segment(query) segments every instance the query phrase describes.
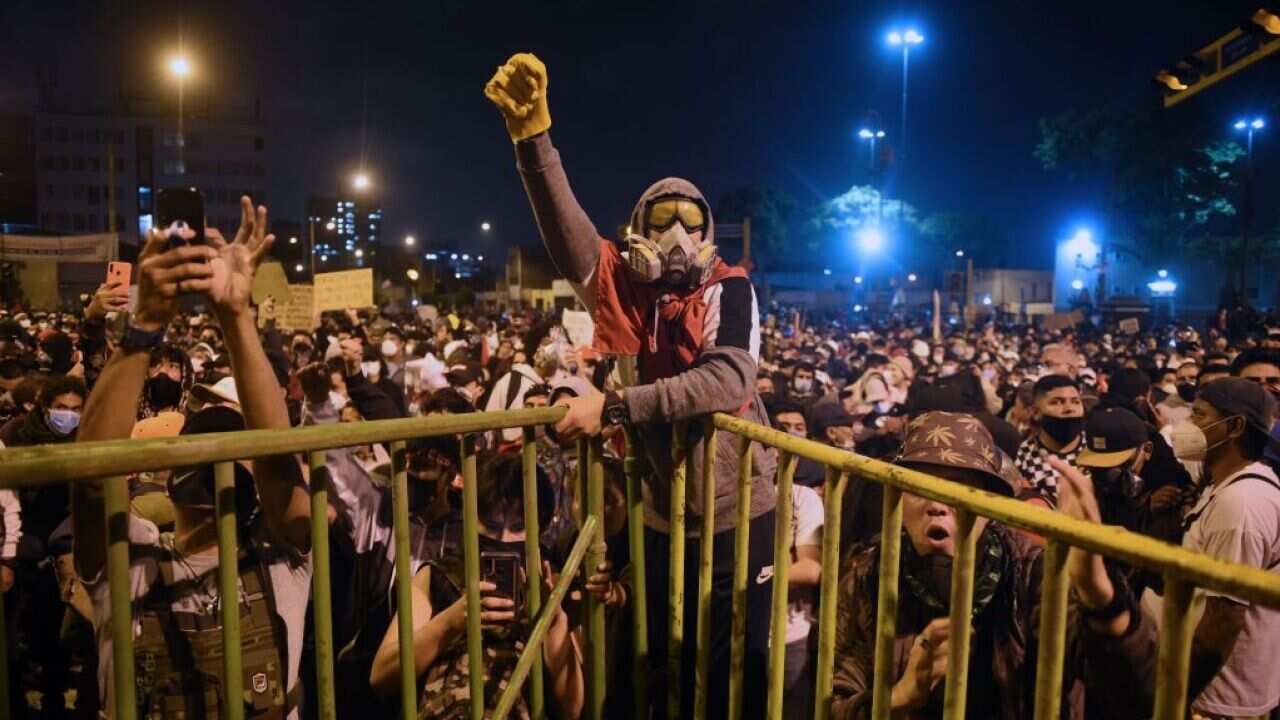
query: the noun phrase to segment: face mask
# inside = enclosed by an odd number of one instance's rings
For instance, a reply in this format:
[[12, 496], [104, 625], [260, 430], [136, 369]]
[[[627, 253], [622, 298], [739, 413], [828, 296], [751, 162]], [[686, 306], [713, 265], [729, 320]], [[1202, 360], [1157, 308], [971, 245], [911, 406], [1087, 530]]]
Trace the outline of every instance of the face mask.
[[988, 383], [992, 383], [995, 381], [997, 373], [994, 369], [989, 368], [982, 370], [982, 376]]
[[846, 452], [854, 452], [856, 443], [852, 440], [844, 442], [840, 443], [834, 446], [836, 448]]
[[197, 358], [192, 358], [191, 363], [193, 371], [197, 375], [202, 372], [204, 364], [204, 360]]
[[80, 415], [79, 411], [60, 409], [52, 409], [48, 411], [48, 423], [51, 429], [60, 436], [68, 436], [75, 432], [79, 424], [80, 419]]
[[957, 372], [957, 366], [950, 364], [944, 364], [939, 371], [939, 377], [947, 377], [953, 375]]
[[1141, 477], [1133, 472], [1129, 466], [1094, 471], [1093, 476], [1099, 490], [1103, 494], [1131, 499], [1136, 498], [1143, 490], [1143, 481]]
[[391, 357], [395, 356], [399, 348], [397, 343], [394, 341], [389, 339], [383, 341], [381, 345], [381, 351], [384, 357]]
[[174, 380], [164, 373], [150, 378], [146, 382], [145, 395], [153, 409], [177, 407], [181, 401], [183, 388], [180, 382]]
[[1194, 402], [1197, 390], [1197, 385], [1194, 383], [1179, 383], [1177, 386], [1177, 394], [1184, 401], [1189, 403]]
[[1064, 418], [1042, 415], [1040, 419], [1040, 426], [1055, 442], [1064, 445], [1079, 437], [1084, 428], [1084, 417], [1068, 417]]
[[945, 356], [945, 354], [941, 352], [935, 352], [932, 356], [933, 364], [941, 364]]
[[329, 400], [335, 411], [340, 411], [349, 403], [346, 397], [334, 391], [329, 391]]
[[1171, 431], [1171, 444], [1175, 457], [1180, 460], [1195, 462], [1202, 462], [1206, 460], [1208, 452], [1226, 442], [1226, 439], [1210, 447], [1205, 431], [1229, 419], [1225, 418], [1212, 423], [1203, 429], [1188, 420], [1174, 426]]
[[1166, 383], [1159, 386], [1159, 389], [1167, 395], [1172, 395], [1177, 394], [1178, 391], [1176, 385], [1172, 383]]
[[628, 236], [628, 264], [632, 273], [644, 282], [663, 282], [675, 285], [701, 285], [717, 254], [715, 245], [708, 242], [695, 243], [681, 223], [677, 222], [660, 234], [654, 231], [655, 237]]
[[805, 433], [797, 430], [792, 430], [787, 432], [787, 434], [793, 437], [800, 438], [804, 438], [806, 437]]
[[380, 364], [377, 362], [362, 362], [361, 365], [362, 372], [368, 380], [376, 382], [380, 373]]
[[808, 378], [797, 378], [793, 384], [796, 391], [800, 393], [808, 393], [812, 388], [813, 380]]

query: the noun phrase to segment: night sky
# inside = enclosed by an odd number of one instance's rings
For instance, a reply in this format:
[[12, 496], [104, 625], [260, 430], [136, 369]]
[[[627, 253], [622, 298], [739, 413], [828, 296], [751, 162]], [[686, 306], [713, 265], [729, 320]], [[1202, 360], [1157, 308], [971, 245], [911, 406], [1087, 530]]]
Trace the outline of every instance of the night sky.
[[[1028, 253], [1005, 259], [1010, 265], [1049, 265], [1052, 239], [1091, 215], [1094, 193], [1043, 171], [1033, 156], [1040, 117], [1097, 103], [1157, 104], [1153, 73], [1230, 30], [1258, 5], [1258, 1], [1145, 2], [734, 2], [667, 4], [627, 2], [345, 2], [64, 2], [5, 0], [0, 11], [0, 113], [31, 109], [37, 72], [53, 73], [66, 92], [173, 92], [161, 62], [183, 37], [198, 79], [220, 97], [261, 98], [270, 128], [270, 198], [274, 216], [299, 220], [308, 192], [333, 192], [364, 162], [382, 195], [389, 238], [411, 233], [436, 246], [537, 242], [501, 119], [480, 91], [495, 67], [515, 51], [535, 51], [548, 65], [553, 132], [580, 200], [603, 230], [624, 221], [637, 195], [653, 180], [666, 175], [686, 175], [712, 199], [741, 185], [764, 184], [787, 190], [804, 205], [814, 205], [862, 180], [867, 148], [852, 136], [870, 110], [879, 112], [893, 141], [899, 118], [901, 55], [885, 45], [886, 30], [910, 22], [927, 37], [911, 59], [908, 149], [901, 187], [907, 200], [927, 213], [952, 210], [987, 213]], [[1237, 114], [1271, 109], [1276, 128], [1276, 57], [1172, 110], [1227, 135]], [[478, 229], [486, 219], [496, 226], [486, 239]]]

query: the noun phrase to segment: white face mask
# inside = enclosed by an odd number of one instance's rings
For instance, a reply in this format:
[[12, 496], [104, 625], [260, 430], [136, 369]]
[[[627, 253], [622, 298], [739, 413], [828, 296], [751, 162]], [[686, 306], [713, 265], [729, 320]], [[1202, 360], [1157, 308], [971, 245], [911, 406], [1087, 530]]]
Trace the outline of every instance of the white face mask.
[[[1210, 449], [1204, 430], [1188, 420], [1174, 426], [1171, 431], [1171, 444], [1175, 457], [1180, 460], [1195, 462], [1202, 462], [1206, 460], [1207, 454]], [[1231, 418], [1224, 418], [1210, 424], [1210, 428]], [[1218, 443], [1212, 447], [1216, 447], [1223, 443]]]
[[812, 388], [813, 383], [812, 379], [806, 378], [797, 378], [794, 382], [794, 387], [797, 392], [804, 393], [809, 392]]
[[329, 400], [335, 411], [341, 411], [348, 403], [347, 398], [340, 394], [334, 391], [329, 391]]
[[204, 360], [199, 358], [191, 358], [191, 365], [194, 373], [199, 374], [203, 368]]
[[399, 348], [397, 343], [393, 340], [387, 339], [382, 342], [381, 347], [381, 351], [384, 357], [391, 357], [395, 355]]
[[380, 374], [380, 364], [377, 362], [362, 362], [361, 365], [362, 372], [369, 381], [376, 381]]

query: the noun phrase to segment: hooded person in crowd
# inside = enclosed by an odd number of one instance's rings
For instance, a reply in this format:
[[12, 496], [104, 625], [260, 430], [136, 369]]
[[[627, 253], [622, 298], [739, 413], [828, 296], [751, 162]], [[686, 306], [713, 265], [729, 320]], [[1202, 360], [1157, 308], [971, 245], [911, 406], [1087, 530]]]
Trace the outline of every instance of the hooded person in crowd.
[[[536, 221], [552, 258], [594, 317], [595, 349], [605, 353], [638, 356], [638, 384], [598, 395], [566, 400], [569, 411], [556, 429], [563, 436], [596, 435], [606, 426], [629, 424], [637, 430], [651, 466], [645, 510], [647, 567], [650, 593], [666, 594], [673, 422], [725, 411], [764, 425], [769, 420], [754, 387], [760, 348], [759, 312], [752, 284], [743, 269], [729, 266], [718, 258], [709, 204], [693, 182], [671, 177], [650, 185], [635, 205], [623, 247], [603, 238], [576, 200], [548, 132], [551, 122], [547, 99], [548, 77], [545, 66], [534, 55], [518, 54], [499, 67], [484, 92], [503, 114]], [[764, 579], [748, 589], [747, 605], [745, 706], [750, 714], [763, 708], [771, 580], [774, 492], [772, 458], [756, 446], [754, 456], [750, 515], [752, 546], [748, 554], [748, 574]], [[689, 463], [686, 533], [691, 541], [685, 551], [696, 556], [701, 515], [714, 512], [716, 533], [730, 532], [736, 521], [737, 476], [736, 441], [725, 432], [718, 439], [714, 498], [703, 498], [700, 463]], [[728, 685], [729, 633], [716, 630], [710, 650], [710, 716], [723, 716]], [[665, 666], [667, 636], [661, 604], [651, 603], [650, 656], [656, 671]], [[732, 535], [716, 544], [716, 572], [728, 572], [732, 562]], [[690, 424], [684, 442], [692, 457], [701, 457], [703, 434]], [[687, 715], [692, 713], [693, 674], [682, 673]], [[731, 602], [728, 585], [717, 585], [711, 603], [726, 606]], [[695, 603], [687, 603], [686, 633], [696, 633]], [[696, 596], [697, 573], [686, 573], [686, 596]], [[693, 667], [694, 646], [685, 644], [683, 666]], [[657, 696], [665, 695], [663, 672], [654, 672]]]

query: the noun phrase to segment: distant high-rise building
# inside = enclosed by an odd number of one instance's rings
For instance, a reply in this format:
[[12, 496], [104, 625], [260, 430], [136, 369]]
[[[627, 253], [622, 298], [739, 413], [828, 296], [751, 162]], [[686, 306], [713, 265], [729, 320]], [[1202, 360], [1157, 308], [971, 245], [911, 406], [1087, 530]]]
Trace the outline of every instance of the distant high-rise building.
[[163, 187], [189, 186], [201, 189], [208, 223], [230, 237], [239, 226], [239, 198], [247, 194], [257, 203], [267, 203], [266, 129], [257, 106], [243, 108], [206, 102], [188, 106], [180, 133], [172, 104], [145, 99], [124, 99], [101, 105], [45, 102], [34, 116], [37, 221], [42, 230], [65, 233], [121, 231], [122, 249], [139, 241], [154, 222], [154, 192]]
[[308, 199], [307, 210], [308, 222], [314, 224], [317, 271], [370, 267], [375, 267], [381, 245], [382, 210], [379, 204], [361, 196], [313, 196]]
[[16, 233], [33, 230], [37, 219], [35, 192], [35, 162], [32, 120], [31, 116], [0, 116], [0, 233]]

